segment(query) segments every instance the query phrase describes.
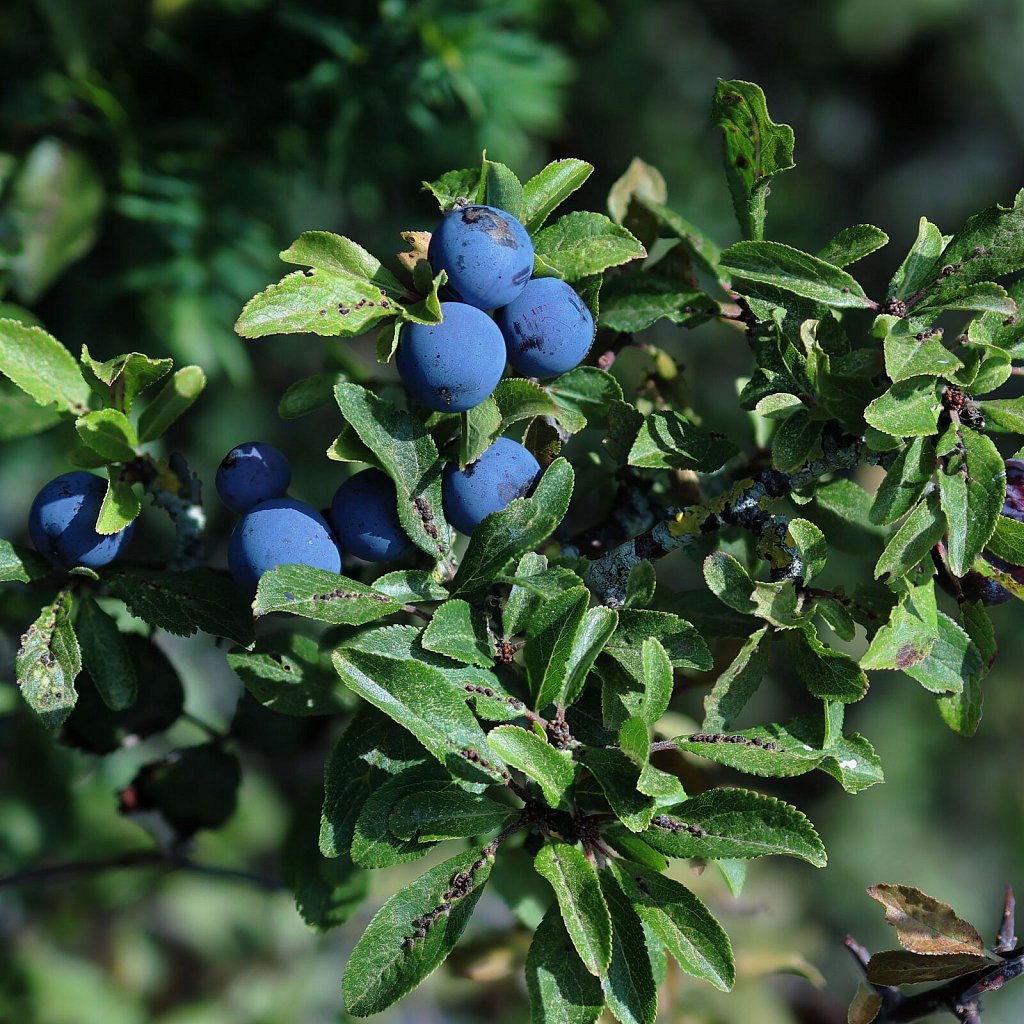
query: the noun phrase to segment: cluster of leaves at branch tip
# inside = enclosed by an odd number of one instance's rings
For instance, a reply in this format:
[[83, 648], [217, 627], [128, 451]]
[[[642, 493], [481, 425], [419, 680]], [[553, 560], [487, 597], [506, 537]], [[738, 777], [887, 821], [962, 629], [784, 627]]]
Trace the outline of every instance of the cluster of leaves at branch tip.
[[[29, 317], [0, 320], [0, 372], [25, 395], [21, 433], [72, 420], [81, 443], [67, 454], [71, 465], [107, 469], [110, 483], [96, 529], [114, 533], [139, 514], [142, 490], [175, 521], [177, 546], [164, 567], [121, 564], [59, 572], [29, 550], [0, 541], [0, 577], [43, 596], [18, 652], [17, 677], [27, 703], [67, 740], [105, 714], [102, 748], [167, 727], [181, 708], [164, 694], [159, 715], [150, 714], [158, 651], [149, 636], [126, 641], [117, 624], [130, 616], [182, 637], [201, 631], [236, 642], [226, 657], [247, 691], [235, 723], [201, 755], [175, 755], [125, 790], [122, 807], [142, 796], [159, 805], [181, 765], [229, 758], [221, 782], [238, 784], [232, 747], [248, 742], [244, 707], [289, 717], [340, 716], [346, 725], [326, 764], [319, 838], [305, 820], [288, 844], [287, 871], [301, 915], [316, 929], [341, 924], [366, 897], [368, 871], [414, 860], [452, 841], [451, 855], [389, 898], [352, 951], [342, 986], [349, 1014], [373, 1015], [399, 1000], [449, 957], [488, 884], [535, 930], [525, 967], [534, 1021], [595, 1022], [606, 1006], [624, 1024], [654, 1021], [666, 954], [691, 976], [726, 991], [736, 978], [730, 941], [701, 899], [666, 872], [671, 858], [716, 864], [734, 894], [749, 859], [782, 854], [821, 868], [827, 856], [813, 825], [794, 805], [722, 781], [722, 768], [763, 779], [824, 772], [852, 795], [884, 779], [870, 741], [844, 729], [845, 708], [868, 694], [870, 671], [900, 671], [919, 682], [951, 729], [974, 733], [997, 640], [985, 604], [998, 597], [1024, 598], [1024, 529], [1007, 498], [1003, 437], [1024, 433], [1024, 400], [999, 392], [1024, 357], [1024, 325], [1016, 325], [1024, 283], [999, 284], [1024, 266], [1024, 196], [976, 215], [948, 237], [926, 220], [883, 295], [871, 298], [848, 268], [888, 244], [886, 233], [867, 223], [846, 228], [812, 254], [766, 237], [769, 190], [794, 164], [793, 130], [772, 120], [756, 84], [719, 82], [711, 111], [724, 143], [726, 177], [742, 238], [724, 249], [676, 210], [660, 172], [636, 159], [611, 189], [607, 212], [557, 212], [594, 170], [584, 160], [559, 159], [525, 182], [490, 158], [424, 184], [443, 213], [468, 202], [507, 210], [531, 235], [535, 275], [571, 282], [598, 326], [587, 363], [551, 379], [508, 378], [468, 414], [437, 413], [388, 397], [387, 378], [403, 325], [440, 323], [447, 278], [430, 267], [426, 232], [408, 231], [394, 269], [341, 234], [308, 230], [280, 255], [297, 268], [247, 302], [235, 327], [244, 338], [298, 334], [348, 338], [377, 328], [378, 373], [327, 372], [291, 384], [279, 402], [286, 419], [334, 406], [341, 422], [326, 458], [378, 467], [394, 483], [397, 518], [415, 548], [391, 569], [346, 563], [347, 575], [294, 564], [264, 572], [252, 604], [221, 571], [204, 564], [198, 487], [181, 457], [164, 462], [147, 449], [200, 394], [200, 369], [178, 369], [133, 420], [136, 397], [171, 372], [171, 362], [131, 353], [103, 363], [73, 355]], [[637, 335], [662, 322], [691, 330], [713, 320], [746, 339], [752, 365], [737, 390], [751, 433], [731, 438], [703, 429], [674, 356]], [[925, 980], [918, 969], [989, 962], [978, 940], [936, 904], [899, 887], [875, 887], [907, 948], [872, 960], [869, 982]], [[485, 518], [463, 544], [445, 519], [442, 464], [472, 462], [499, 436], [521, 440], [544, 470], [532, 491]], [[802, 686], [802, 713], [787, 721], [750, 722], [748, 705], [769, 673]], [[707, 683], [703, 720], [681, 736], [668, 723], [678, 676]], [[704, 560], [688, 591], [659, 587], [659, 559], [684, 547]], [[615, 363], [627, 345], [649, 362], [642, 388], [625, 393]], [[175, 820], [211, 828], [234, 804], [222, 793], [213, 808], [173, 808]], [[840, 580], [829, 558], [838, 548], [859, 555], [875, 572]], [[529, 915], [514, 896], [541, 878], [544, 907]], [[305, 619], [302, 628], [255, 633], [254, 617]], [[956, 338], [943, 334], [948, 311], [968, 318]], [[683, 766], [704, 779], [699, 794], [685, 792]], [[885, 472], [874, 491], [865, 490], [867, 464]]]

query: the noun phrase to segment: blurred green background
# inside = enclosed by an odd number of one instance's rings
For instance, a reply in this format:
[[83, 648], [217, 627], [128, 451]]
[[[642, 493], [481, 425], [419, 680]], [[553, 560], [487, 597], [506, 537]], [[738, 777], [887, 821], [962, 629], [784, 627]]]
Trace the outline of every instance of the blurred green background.
[[[526, 177], [551, 157], [580, 156], [598, 167], [578, 202], [595, 210], [634, 154], [661, 168], [669, 183], [670, 205], [726, 244], [737, 237], [708, 114], [715, 77], [744, 77], [765, 87], [773, 117], [796, 128], [798, 168], [774, 185], [768, 234], [813, 251], [844, 225], [870, 220], [894, 240], [860, 269], [867, 291], [878, 296], [925, 213], [948, 232], [975, 209], [1009, 199], [1024, 180], [1024, 4], [1018, 0], [826, 0], [807, 2], [597, 0], [350, 0], [18, 0], [0, 6], [0, 300], [28, 309], [75, 353], [84, 342], [98, 359], [133, 349], [201, 364], [212, 382], [170, 439], [206, 481], [231, 445], [256, 436], [282, 446], [294, 463], [296, 496], [325, 505], [341, 476], [321, 455], [337, 426], [328, 412], [290, 423], [277, 420], [276, 401], [292, 379], [326, 368], [353, 368], [350, 346], [301, 336], [243, 344], [230, 328], [245, 299], [282, 273], [276, 254], [305, 228], [339, 230], [383, 257], [399, 249], [399, 229], [430, 229], [436, 213], [419, 180], [477, 161], [482, 148]], [[839, 1024], [857, 978], [840, 945], [848, 930], [874, 949], [893, 944], [864, 888], [875, 881], [906, 881], [952, 903], [987, 934], [995, 930], [1003, 885], [1024, 882], [1024, 790], [1019, 781], [1022, 634], [1017, 605], [994, 610], [1004, 649], [986, 688], [985, 720], [973, 741], [946, 732], [928, 696], [907, 678], [877, 674], [869, 697], [847, 720], [876, 744], [889, 782], [854, 798], [812, 776], [776, 787], [818, 823], [832, 860], [825, 871], [775, 862], [755, 863], [741, 900], [732, 901], [718, 878], [679, 870], [721, 917], [737, 947], [742, 977], [734, 996], [719, 996], [673, 974], [659, 1020], [713, 1024]], [[343, 1019], [339, 980], [346, 955], [378, 901], [425, 867], [420, 862], [374, 875], [374, 899], [342, 929], [320, 938], [300, 923], [289, 897], [206, 877], [128, 871], [0, 892], [0, 1020], [37, 1024], [315, 1024]], [[101, 760], [55, 746], [21, 706], [11, 682], [17, 627], [0, 637], [0, 872], [144, 846], [145, 835], [115, 814], [115, 793], [146, 759], [203, 734], [185, 722], [168, 735]], [[196, 859], [273, 874], [296, 794], [314, 792], [332, 731], [315, 728], [251, 745], [239, 812], [224, 832], [201, 835]], [[389, 1021], [523, 1021], [527, 1015], [521, 972], [494, 954], [464, 968], [496, 979], [484, 986], [442, 972], [383, 1018]], [[687, 365], [688, 382], [709, 424], [751, 441], [730, 396], [748, 357], [736, 333], [717, 326], [657, 338]], [[0, 535], [21, 541], [31, 495], [64, 465], [65, 427], [24, 439], [5, 428], [0, 387]], [[167, 640], [163, 645], [184, 675], [189, 710], [221, 726], [232, 717], [239, 687], [213, 642]], [[501, 902], [487, 895], [470, 932], [474, 952], [511, 920]], [[1024, 1019], [1024, 985], [990, 997], [984, 1020], [998, 1024]], [[0, 588], [0, 619], [26, 625], [35, 612], [15, 587]], [[787, 710], [795, 687], [780, 671], [758, 707]], [[679, 558], [660, 571], [668, 588], [692, 586], [697, 566]], [[215, 557], [220, 556], [231, 519], [210, 503]], [[679, 714], [700, 715], [701, 679], [676, 702]], [[826, 988], [770, 972], [782, 965], [810, 975], [823, 971]], [[836, 561], [835, 580], [864, 569], [854, 551]]]

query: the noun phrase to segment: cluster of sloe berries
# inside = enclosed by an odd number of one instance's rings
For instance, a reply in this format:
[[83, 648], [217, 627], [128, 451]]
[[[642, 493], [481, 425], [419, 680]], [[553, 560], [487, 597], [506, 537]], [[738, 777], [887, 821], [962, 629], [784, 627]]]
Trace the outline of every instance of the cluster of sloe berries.
[[393, 483], [380, 469], [367, 469], [349, 478], [337, 489], [326, 518], [310, 505], [286, 496], [292, 472], [285, 456], [277, 448], [261, 442], [250, 442], [236, 446], [223, 460], [216, 474], [216, 488], [223, 502], [241, 516], [232, 533], [228, 550], [228, 566], [235, 581], [252, 593], [263, 573], [276, 565], [301, 564], [340, 573], [342, 550], [369, 561], [391, 560], [404, 554], [411, 546], [398, 521], [396, 510], [396, 491]]
[[[463, 206], [446, 215], [433, 235], [427, 255], [433, 271], [446, 270], [448, 300], [441, 303], [442, 321], [435, 325], [405, 324], [398, 339], [397, 368], [412, 399], [434, 411], [462, 413], [483, 402], [494, 390], [509, 362], [515, 371], [533, 377], [551, 377], [573, 368], [584, 358], [593, 338], [593, 318], [573, 288], [558, 279], [531, 279], [534, 257], [532, 244], [524, 227], [507, 212], [488, 206]], [[312, 507], [285, 496], [291, 472], [283, 455], [269, 445], [253, 442], [232, 449], [217, 472], [217, 489], [223, 501], [241, 516], [229, 543], [229, 568], [237, 582], [252, 592], [263, 572], [276, 565], [299, 563], [338, 572], [341, 550], [372, 563], [396, 560], [413, 546], [398, 521], [396, 487], [387, 475], [375, 467], [355, 474], [338, 487], [326, 519]], [[450, 461], [443, 470], [443, 499], [446, 518], [458, 531], [469, 535], [485, 517], [531, 491], [541, 470], [537, 460], [522, 444], [500, 437], [463, 470]]]
[[[433, 271], [448, 274], [441, 322], [434, 325], [406, 323], [399, 334], [397, 369], [412, 399], [431, 410], [452, 413], [470, 410], [491, 396], [509, 363], [516, 373], [535, 378], [550, 378], [577, 366], [590, 348], [595, 327], [590, 311], [569, 284], [554, 278], [532, 278], [535, 251], [523, 225], [508, 212], [486, 205], [461, 205], [446, 215], [432, 235], [427, 257]], [[393, 561], [413, 547], [399, 522], [395, 483], [375, 467], [355, 474], [339, 486], [326, 515], [286, 494], [292, 475], [285, 455], [269, 444], [249, 441], [229, 451], [216, 473], [216, 488], [225, 505], [240, 516], [229, 541], [228, 562], [233, 579], [252, 593], [264, 571], [281, 564], [303, 564], [339, 573], [342, 551], [371, 562]], [[32, 504], [28, 531], [37, 550], [60, 568], [101, 567], [116, 558], [133, 535], [134, 522], [113, 535], [100, 535], [95, 528], [106, 488], [104, 479], [78, 470], [61, 475], [44, 486]], [[445, 516], [456, 529], [468, 536], [485, 517], [531, 491], [542, 468], [529, 450], [513, 440], [500, 437], [463, 470], [453, 461], [444, 466], [442, 487]]]

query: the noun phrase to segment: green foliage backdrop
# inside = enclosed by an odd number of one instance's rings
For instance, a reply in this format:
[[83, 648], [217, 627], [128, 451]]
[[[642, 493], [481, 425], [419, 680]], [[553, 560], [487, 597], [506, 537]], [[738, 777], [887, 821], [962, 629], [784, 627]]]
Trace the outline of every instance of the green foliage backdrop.
[[[688, 244], [699, 272], [730, 276], [748, 296], [770, 305], [781, 289], [810, 308], [868, 309], [868, 296], [914, 299], [921, 321], [909, 332], [894, 310], [881, 317], [878, 337], [892, 389], [873, 400], [866, 423], [881, 434], [920, 438], [901, 493], [874, 502], [874, 526], [896, 522], [921, 495], [914, 469], [935, 459], [935, 380], [950, 376], [980, 394], [1003, 381], [999, 325], [1011, 311], [1006, 294], [983, 284], [1015, 266], [1000, 256], [994, 211], [969, 224], [936, 266], [934, 228], [922, 228], [916, 261], [885, 290], [891, 259], [867, 258], [858, 285], [841, 266], [874, 250], [884, 233], [864, 227], [826, 242], [841, 226], [873, 219], [896, 239], [891, 251], [910, 249], [923, 212], [950, 234], [973, 210], [1012, 196], [1020, 181], [1020, 133], [1011, 92], [1019, 58], [1005, 50], [1024, 19], [1018, 5], [917, 2], [892, 10], [850, 0], [779, 18], [734, 5], [364, 4], [339, 17], [332, 5], [307, 3], [155, 3], [145, 14], [126, 5], [108, 19], [88, 4], [26, 4], [0, 14], [0, 39], [11, 41], [0, 99], [0, 258], [8, 313], [40, 321], [75, 353], [83, 342], [98, 361], [128, 350], [200, 365], [211, 385], [185, 419], [161, 425], [207, 481], [239, 425], [296, 453], [299, 492], [322, 504], [335, 488], [310, 437], [335, 433], [337, 413], [277, 421], [277, 399], [293, 379], [324, 370], [351, 380], [337, 402], [365, 445], [355, 409], [372, 352], [314, 339], [242, 343], [230, 329], [244, 301], [279, 273], [276, 252], [309, 228], [335, 228], [385, 257], [401, 229], [430, 226], [434, 216], [417, 180], [475, 161], [482, 146], [527, 177], [550, 156], [579, 155], [599, 166], [578, 196], [581, 208], [603, 209], [606, 190], [638, 151], [667, 174], [671, 203], [648, 196], [643, 215]], [[833, 857], [819, 900], [807, 872], [755, 868], [738, 914], [720, 884], [679, 873], [724, 918], [739, 954], [740, 988], [726, 999], [669, 978], [693, 1020], [833, 1020], [827, 998], [759, 979], [781, 965], [814, 975], [798, 952], [826, 965], [836, 995], [854, 982], [828, 951], [861, 911], [863, 885], [881, 878], [915, 882], [981, 917], [1020, 862], [1019, 794], [999, 753], [1021, 724], [1011, 676], [997, 672], [986, 685], [986, 717], [963, 770], [945, 770], [960, 748], [904, 676], [873, 673], [878, 693], [848, 716], [876, 744], [890, 784], [832, 806], [812, 779], [768, 784], [771, 792], [811, 812]], [[44, 1020], [296, 1020], [337, 1019], [339, 970], [359, 929], [316, 941], [298, 924], [288, 898], [181, 874], [159, 879], [126, 871], [0, 895], [0, 934], [12, 944], [1, 988], [5, 1016]], [[155, 752], [204, 740], [202, 726], [186, 722], [145, 750], [125, 750], [102, 762], [58, 748], [28, 720], [12, 687], [3, 687], [3, 869], [135, 846], [138, 830], [113, 815], [113, 796]], [[314, 790], [333, 737], [318, 718], [265, 719], [254, 702], [241, 720], [248, 750], [238, 813], [224, 832], [203, 834], [198, 860], [274, 874], [280, 836], [292, 827], [294, 866], [308, 857], [319, 806], [293, 808], [289, 793]], [[758, 190], [740, 176], [722, 187], [706, 99], [710, 81], [736, 73], [765, 83], [776, 115], [798, 126], [800, 169], [775, 182], [768, 233], [818, 255], [811, 260], [775, 243], [741, 242], [718, 255], [679, 213], [723, 241], [735, 236], [731, 204], [755, 240], [763, 220]], [[653, 367], [674, 404], [703, 416], [703, 428], [740, 436], [743, 424], [718, 395], [751, 364], [740, 334], [716, 323], [679, 336], [668, 323], [643, 335], [653, 348], [622, 353], [615, 371], [628, 396], [641, 395]], [[76, 427], [67, 422], [33, 438], [46, 415], [4, 388], [1, 534], [23, 539], [25, 509], [39, 484], [61, 470]], [[442, 975], [435, 988], [451, 1019], [524, 1014], [516, 955], [496, 940], [508, 918], [486, 897], [480, 904], [479, 956], [459, 970], [500, 979], [488, 994]], [[219, 727], [231, 720], [239, 684], [209, 643], [164, 645], [187, 678], [186, 708]], [[777, 470], [798, 470], [820, 442], [820, 431], [773, 380], [754, 378], [746, 397], [780, 426], [772, 453]], [[635, 467], [715, 469], [730, 453], [693, 434], [680, 440], [669, 417], [650, 417], [631, 447]], [[880, 539], [833, 527], [860, 512], [856, 493], [838, 486], [813, 514], [836, 541], [827, 557], [835, 581], [858, 575]], [[987, 504], [951, 471], [905, 544], [889, 547], [880, 571], [903, 574], [953, 509]], [[738, 615], [756, 608], [785, 628], [793, 609], [747, 582], [726, 553], [704, 568], [708, 584]], [[978, 310], [970, 339], [984, 356], [954, 367], [947, 349], [920, 339], [929, 308]], [[601, 297], [605, 325], [629, 333], [647, 326], [651, 305], [620, 277], [608, 280]], [[754, 721], [784, 721], [795, 680], [775, 669], [749, 711]], [[700, 585], [700, 564], [679, 551], [658, 570], [681, 587]], [[696, 733], [705, 689], [696, 687], [672, 721], [674, 734]], [[767, 755], [758, 746], [716, 745], [719, 762], [748, 770]], [[0, 593], [4, 620], [29, 624], [36, 613], [16, 586]], [[373, 904], [419, 873], [423, 862], [392, 869], [374, 883]], [[809, 374], [828, 374], [833, 337], [806, 338]], [[817, 763], [852, 791], [872, 781], [848, 775], [848, 754], [825, 755]], [[674, 323], [697, 324], [689, 302], [658, 293], [656, 311]], [[949, 548], [962, 568], [990, 538], [965, 529]], [[966, 425], [959, 433], [967, 462], [992, 460], [985, 437]], [[295, 581], [260, 592], [267, 613], [295, 602]], [[794, 666], [821, 655], [799, 629], [787, 643]], [[871, 668], [893, 668], [907, 633], [894, 648], [876, 637]], [[1013, 608], [993, 609], [993, 618], [1014, 660]], [[267, 669], [233, 654], [232, 667], [253, 690]], [[944, 664], [923, 658], [918, 674], [928, 688], [942, 690]], [[859, 696], [859, 676], [835, 674], [831, 700]], [[988, 424], [1019, 430], [1015, 410], [988, 403]], [[945, 699], [949, 724], [971, 732], [971, 709]], [[741, 672], [757, 651], [726, 646], [718, 656]], [[538, 895], [524, 888], [520, 917], [538, 923]], [[839, 605], [821, 613], [841, 637], [850, 618]], [[837, 392], [831, 412], [840, 418], [865, 402]], [[230, 523], [210, 502], [211, 536], [225, 538]], [[1016, 1019], [1009, 991], [985, 1019]], [[106, 423], [76, 436], [118, 446]], [[808, 522], [800, 555], [814, 568], [815, 529]], [[529, 754], [508, 748], [500, 756], [525, 772]], [[721, 701], [708, 731], [724, 729], [732, 718]], [[784, 129], [775, 143], [779, 171], [789, 159]], [[903, 613], [934, 616], [922, 594]], [[817, 216], [808, 215], [807, 195], [829, 195]], [[308, 891], [305, 915], [331, 913]], [[455, 623], [438, 650], [466, 640]], [[309, 398], [291, 391], [291, 414], [304, 411]], [[558, 782], [537, 768], [545, 792]], [[781, 741], [752, 729], [747, 740]], [[744, 917], [765, 900], [771, 911]]]

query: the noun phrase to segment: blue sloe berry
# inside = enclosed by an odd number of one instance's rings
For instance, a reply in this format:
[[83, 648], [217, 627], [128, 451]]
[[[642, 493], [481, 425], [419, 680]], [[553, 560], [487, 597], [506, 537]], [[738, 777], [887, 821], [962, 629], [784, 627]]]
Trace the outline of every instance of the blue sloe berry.
[[558, 278], [537, 278], [532, 280], [515, 300], [495, 313], [495, 319], [504, 336], [509, 362], [519, 374], [537, 377], [551, 377], [566, 372], [579, 364], [591, 346], [594, 332], [593, 318], [589, 310], [571, 286]]
[[523, 225], [509, 213], [491, 206], [467, 205], [453, 210], [444, 217], [432, 235], [428, 250], [428, 259], [434, 274], [444, 268], [448, 278], [447, 289], [451, 296], [480, 309], [494, 309], [509, 304], [521, 292], [532, 274], [534, 258], [533, 244]]
[[336, 573], [340, 572], [341, 562], [339, 549], [323, 516], [308, 504], [288, 498], [277, 498], [262, 502], [246, 512], [235, 526], [229, 541], [228, 560], [231, 575], [240, 586], [253, 593], [262, 574], [275, 566], [289, 564], [302, 564]]
[[533, 487], [540, 472], [539, 464], [533, 455], [521, 444], [506, 438], [498, 438], [481, 455], [477, 460], [460, 470], [457, 463], [450, 462], [445, 465], [443, 473], [443, 502], [446, 519], [463, 534], [470, 534], [487, 515], [505, 509], [514, 498], [526, 496]]
[[36, 496], [30, 509], [28, 527], [33, 546], [49, 561], [64, 568], [83, 566], [96, 569], [114, 560], [131, 538], [134, 528], [134, 521], [113, 535], [100, 535], [94, 528], [108, 484], [102, 478], [83, 471], [73, 471], [57, 477], [45, 485]]
[[397, 352], [396, 367], [411, 396], [421, 404], [435, 411], [458, 412], [469, 410], [484, 401], [493, 391], [502, 375], [506, 359], [505, 346], [500, 330], [488, 315], [475, 307], [455, 302], [442, 302], [442, 321], [434, 325], [407, 323], [402, 327]]
[[251, 441], [236, 446], [223, 459], [217, 471], [215, 481], [217, 492], [226, 506], [236, 513], [244, 513], [259, 502], [283, 496], [291, 480], [291, 470], [287, 459], [280, 450], [264, 442]]
[[371, 468], [355, 474], [343, 482], [335, 494], [330, 509], [330, 520], [342, 549], [362, 559], [373, 562], [394, 560], [406, 553], [412, 544], [400, 525], [396, 509], [397, 498], [395, 484], [382, 470]]

